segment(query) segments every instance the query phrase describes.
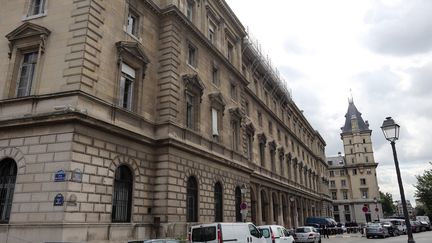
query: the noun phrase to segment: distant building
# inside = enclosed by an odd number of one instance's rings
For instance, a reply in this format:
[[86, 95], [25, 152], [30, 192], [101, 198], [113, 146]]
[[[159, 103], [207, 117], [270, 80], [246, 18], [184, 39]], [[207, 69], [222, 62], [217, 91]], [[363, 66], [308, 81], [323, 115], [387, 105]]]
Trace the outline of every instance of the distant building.
[[[377, 200], [379, 197], [379, 189], [376, 174], [376, 169], [378, 165], [375, 161], [373, 151], [371, 136], [372, 130], [370, 130], [368, 122], [364, 120], [354, 104], [353, 100], [350, 100], [346, 117], [345, 124], [341, 129], [341, 137], [344, 146], [345, 156], [340, 153], [336, 156], [327, 158], [327, 163], [329, 166], [330, 195], [333, 201], [333, 215], [336, 221], [344, 223], [349, 222], [354, 222], [361, 223], [375, 221], [382, 217], [382, 209], [381, 205]], [[367, 209], [367, 213], [363, 212], [363, 208]]]
[[[399, 216], [404, 216], [402, 202], [400, 200], [396, 200], [395, 202], [396, 210], [396, 215]], [[413, 206], [411, 204], [409, 200], [406, 200], [407, 208], [409, 217], [412, 218], [415, 216], [415, 210]]]

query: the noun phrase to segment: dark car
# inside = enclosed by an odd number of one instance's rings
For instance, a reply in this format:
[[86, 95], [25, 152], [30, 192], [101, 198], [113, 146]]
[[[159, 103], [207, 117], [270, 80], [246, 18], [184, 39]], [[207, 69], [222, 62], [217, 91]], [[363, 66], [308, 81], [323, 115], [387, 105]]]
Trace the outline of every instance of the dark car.
[[332, 228], [337, 226], [337, 222], [332, 218], [328, 217], [307, 217], [305, 223], [305, 225], [309, 225], [318, 226], [321, 228], [325, 226], [327, 227], [331, 227]]
[[399, 230], [398, 230], [397, 226], [392, 223], [388, 221], [386, 222], [382, 222], [382, 226], [386, 228], [387, 228], [388, 231], [390, 236], [399, 236], [400, 234]]
[[419, 221], [410, 221], [411, 227], [412, 232], [415, 233], [421, 232], [421, 226]]
[[387, 228], [382, 226], [382, 224], [378, 223], [374, 223], [366, 226], [366, 237], [368, 238], [377, 237], [384, 238], [390, 236]]

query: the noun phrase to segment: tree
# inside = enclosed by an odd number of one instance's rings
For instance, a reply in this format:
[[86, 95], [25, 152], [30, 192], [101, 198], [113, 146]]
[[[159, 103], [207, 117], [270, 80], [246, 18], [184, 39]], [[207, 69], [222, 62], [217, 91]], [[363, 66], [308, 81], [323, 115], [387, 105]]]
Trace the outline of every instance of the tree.
[[[423, 175], [418, 175], [416, 176], [417, 180], [417, 184], [413, 186], [416, 188], [415, 195], [416, 199], [421, 203], [425, 212], [429, 217], [432, 216], [432, 169], [431, 169], [424, 171]], [[428, 163], [432, 165], [432, 161]]]
[[389, 193], [384, 193], [380, 191], [380, 200], [382, 207], [384, 217], [385, 216], [391, 216], [395, 214], [396, 208], [394, 204], [393, 203], [393, 199], [391, 194]]

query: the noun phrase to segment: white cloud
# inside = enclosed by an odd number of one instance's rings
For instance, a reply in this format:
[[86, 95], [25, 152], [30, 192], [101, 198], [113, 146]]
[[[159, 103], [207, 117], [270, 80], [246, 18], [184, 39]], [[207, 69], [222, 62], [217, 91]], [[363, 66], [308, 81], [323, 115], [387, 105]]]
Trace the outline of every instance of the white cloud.
[[407, 198], [413, 201], [414, 191], [412, 185], [415, 181], [415, 174], [420, 174], [432, 157], [432, 151], [427, 146], [432, 143], [432, 131], [429, 127], [432, 123], [432, 98], [430, 94], [432, 86], [432, 14], [432, 1], [424, 0], [401, 1], [383, 0], [348, 1], [344, 0], [302, 0], [294, 1], [272, 0], [227, 0], [239, 19], [253, 33], [269, 56], [285, 77], [292, 91], [295, 102], [327, 142], [326, 152], [328, 156], [335, 155], [343, 149], [339, 134], [348, 105], [347, 99], [352, 91], [355, 103], [365, 120], [369, 120], [375, 152], [375, 159], [379, 162], [378, 173], [379, 184], [382, 191], [392, 193], [395, 199], [398, 197], [392, 154], [390, 144], [384, 139], [380, 127], [386, 116], [393, 116], [401, 126], [401, 136], [397, 146]]

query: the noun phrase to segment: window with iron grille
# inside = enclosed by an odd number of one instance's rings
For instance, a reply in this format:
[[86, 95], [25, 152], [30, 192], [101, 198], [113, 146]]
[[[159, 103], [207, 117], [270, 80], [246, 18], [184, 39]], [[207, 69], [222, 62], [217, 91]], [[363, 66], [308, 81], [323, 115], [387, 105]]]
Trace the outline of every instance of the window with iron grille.
[[0, 161], [0, 222], [5, 224], [9, 223], [10, 215], [11, 210], [15, 184], [17, 171], [17, 167], [14, 160], [8, 158]]
[[214, 189], [215, 210], [215, 222], [222, 222], [223, 220], [223, 193], [222, 186], [220, 182], [216, 182]]
[[112, 215], [112, 222], [130, 222], [131, 218], [132, 200], [132, 196], [133, 178], [131, 170], [125, 165], [123, 165], [118, 167], [115, 173], [114, 188], [113, 196]]
[[187, 222], [197, 222], [198, 220], [198, 185], [197, 181], [195, 177], [192, 176], [188, 178], [187, 185], [187, 199], [186, 203], [187, 213]]
[[236, 222], [241, 222], [242, 220], [241, 210], [240, 205], [242, 201], [241, 189], [238, 185], [235, 189], [235, 208]]

